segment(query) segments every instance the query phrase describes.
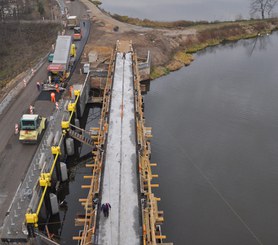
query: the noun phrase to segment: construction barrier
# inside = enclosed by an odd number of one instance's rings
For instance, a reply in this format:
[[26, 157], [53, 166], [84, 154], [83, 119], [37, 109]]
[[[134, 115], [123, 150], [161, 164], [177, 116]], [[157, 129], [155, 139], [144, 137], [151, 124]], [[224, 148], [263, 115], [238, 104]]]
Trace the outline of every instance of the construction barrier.
[[15, 134], [17, 135], [19, 132], [19, 127], [17, 123], [15, 125]]

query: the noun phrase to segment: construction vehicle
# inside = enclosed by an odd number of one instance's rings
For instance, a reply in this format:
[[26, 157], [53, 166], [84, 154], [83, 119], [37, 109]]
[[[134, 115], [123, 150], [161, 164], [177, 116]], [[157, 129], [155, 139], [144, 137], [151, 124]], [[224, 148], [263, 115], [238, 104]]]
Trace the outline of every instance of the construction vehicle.
[[75, 44], [72, 43], [72, 37], [70, 36], [58, 36], [56, 42], [55, 49], [53, 57], [52, 64], [48, 65], [47, 69], [48, 71], [48, 78], [43, 84], [42, 88], [44, 91], [47, 90], [55, 90], [56, 88], [56, 83], [61, 89], [65, 88], [73, 66], [75, 61], [76, 51]]
[[78, 22], [77, 16], [68, 16], [67, 19], [67, 27], [70, 29], [72, 29], [80, 24]]
[[46, 128], [47, 120], [46, 118], [42, 117], [37, 114], [23, 114], [23, 115], [20, 120], [20, 124], [19, 141], [23, 143], [38, 143], [44, 132]]
[[74, 31], [73, 38], [76, 42], [77, 41], [81, 40], [82, 36], [81, 28], [78, 26], [76, 27], [74, 27]]

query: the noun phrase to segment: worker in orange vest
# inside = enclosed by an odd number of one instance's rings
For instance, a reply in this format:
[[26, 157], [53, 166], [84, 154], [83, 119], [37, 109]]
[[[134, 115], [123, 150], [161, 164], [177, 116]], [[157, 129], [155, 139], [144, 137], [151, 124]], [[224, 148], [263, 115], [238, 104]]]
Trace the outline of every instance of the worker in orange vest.
[[55, 88], [57, 93], [59, 93], [60, 92], [59, 87], [58, 83], [57, 85], [56, 83]]
[[70, 86], [69, 90], [69, 94], [71, 98], [73, 95], [73, 86]]
[[55, 97], [55, 93], [53, 91], [51, 94], [51, 102], [55, 103], [56, 101]]

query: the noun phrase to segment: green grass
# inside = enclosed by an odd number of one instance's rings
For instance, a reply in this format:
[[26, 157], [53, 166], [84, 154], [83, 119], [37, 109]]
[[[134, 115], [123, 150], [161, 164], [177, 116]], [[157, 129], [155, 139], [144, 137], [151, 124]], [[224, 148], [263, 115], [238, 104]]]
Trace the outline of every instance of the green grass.
[[164, 75], [166, 75], [170, 73], [170, 70], [165, 67], [160, 66], [158, 67], [152, 67], [151, 70], [150, 79], [153, 80], [160, 77]]

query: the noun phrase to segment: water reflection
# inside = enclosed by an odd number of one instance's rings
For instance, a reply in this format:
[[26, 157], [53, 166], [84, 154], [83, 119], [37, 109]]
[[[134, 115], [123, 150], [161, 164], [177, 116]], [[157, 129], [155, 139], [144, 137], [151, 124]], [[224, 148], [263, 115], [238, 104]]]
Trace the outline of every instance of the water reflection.
[[165, 222], [163, 229], [169, 240], [177, 244], [206, 244], [244, 245], [263, 244], [270, 245], [278, 243], [278, 235], [276, 231], [278, 224], [278, 199], [276, 194], [278, 190], [278, 155], [277, 151], [278, 143], [278, 115], [277, 111], [278, 97], [277, 68], [278, 36], [276, 32], [273, 36], [259, 37], [254, 46], [254, 40], [246, 40], [206, 49], [206, 51], [198, 53], [195, 61], [188, 67], [152, 82], [151, 90], [145, 97], [145, 112], [146, 124], [152, 127], [154, 137], [152, 141], [152, 162], [158, 162], [158, 167], [154, 172], [159, 174], [160, 186], [157, 190], [157, 195], [161, 197], [160, 208], [165, 212]]
[[[258, 38], [252, 39], [248, 48], [248, 54], [251, 56], [256, 49], [259, 50], [265, 50], [267, 46], [270, 42], [270, 37], [267, 35], [262, 37], [259, 33], [257, 37]], [[249, 48], [252, 47], [251, 49]]]

